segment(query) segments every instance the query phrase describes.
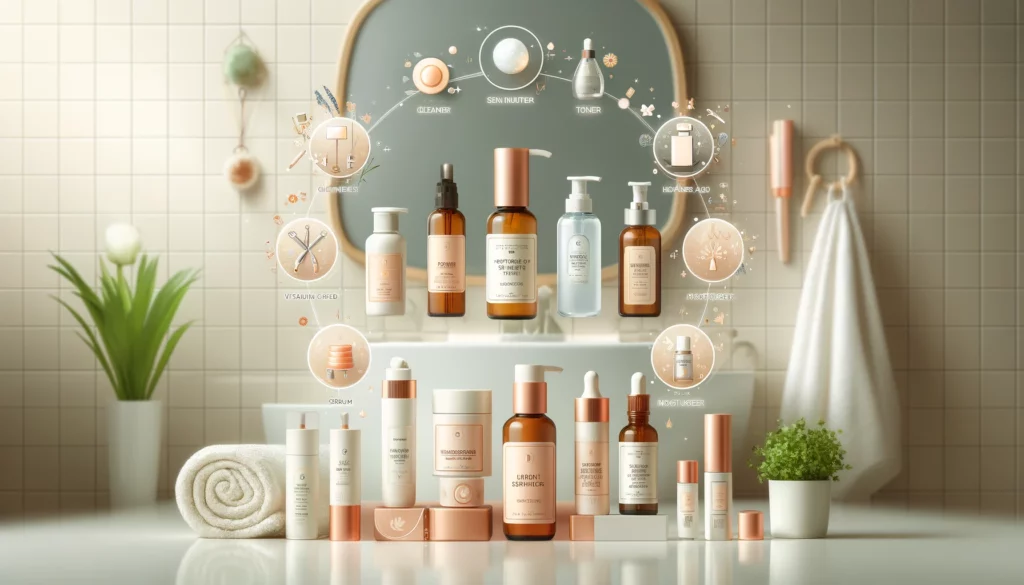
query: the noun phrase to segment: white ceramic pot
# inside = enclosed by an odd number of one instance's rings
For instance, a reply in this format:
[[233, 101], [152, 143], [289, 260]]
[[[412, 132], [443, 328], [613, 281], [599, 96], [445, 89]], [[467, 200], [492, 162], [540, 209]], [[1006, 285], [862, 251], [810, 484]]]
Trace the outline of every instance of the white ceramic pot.
[[109, 486], [111, 505], [115, 509], [153, 504], [156, 500], [163, 424], [163, 410], [161, 401], [113, 401], [107, 404], [109, 464]]
[[770, 529], [773, 538], [795, 538], [799, 539], [822, 538], [827, 535], [830, 507], [831, 481], [783, 481], [769, 480]]

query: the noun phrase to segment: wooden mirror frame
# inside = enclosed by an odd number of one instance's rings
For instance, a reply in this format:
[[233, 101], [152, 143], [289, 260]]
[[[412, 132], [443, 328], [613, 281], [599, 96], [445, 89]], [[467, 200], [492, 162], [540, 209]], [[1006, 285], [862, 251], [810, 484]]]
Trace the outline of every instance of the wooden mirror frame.
[[[674, 77], [675, 101], [680, 104], [688, 103], [684, 60], [681, 45], [673, 24], [658, 0], [634, 0], [647, 10], [663, 32]], [[343, 102], [347, 97], [347, 79], [351, 57], [361, 26], [369, 15], [386, 0], [367, 0], [356, 13], [348, 27], [339, 58], [335, 93]], [[336, 235], [342, 252], [358, 264], [365, 266], [365, 252], [351, 243], [343, 227], [340, 193], [331, 190], [329, 200], [329, 221]], [[660, 228], [663, 242], [674, 242], [681, 234], [686, 212], [686, 197], [676, 194], [673, 198], [668, 221]], [[409, 267], [406, 274], [407, 281], [426, 282], [426, 268]], [[616, 280], [618, 273], [618, 263], [602, 267], [602, 281]], [[555, 285], [556, 274], [552, 273], [537, 274], [537, 285]], [[466, 275], [466, 286], [485, 286], [485, 275]], [[340, 186], [344, 180], [331, 178], [328, 184], [333, 187]], [[679, 184], [690, 183], [690, 179], [678, 179]], [[667, 253], [666, 246], [662, 247], [662, 255]]]

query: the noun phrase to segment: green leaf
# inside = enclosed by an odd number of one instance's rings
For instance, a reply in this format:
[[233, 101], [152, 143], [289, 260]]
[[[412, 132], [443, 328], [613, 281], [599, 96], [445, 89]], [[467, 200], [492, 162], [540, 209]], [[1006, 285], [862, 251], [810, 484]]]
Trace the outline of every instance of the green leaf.
[[839, 481], [838, 471], [852, 469], [843, 461], [846, 453], [837, 435], [842, 432], [827, 429], [824, 421], [819, 421], [816, 428], [808, 428], [805, 419], [801, 419], [789, 425], [783, 425], [780, 420], [778, 429], [768, 432], [763, 445], [754, 447], [752, 459], [747, 464], [757, 471], [758, 481], [771, 480], [797, 480], [801, 481], [828, 480]]
[[156, 387], [173, 352], [184, 333], [189, 329], [193, 322], [191, 321], [179, 327], [168, 339], [155, 369], [146, 394], [147, 399], [152, 395]]

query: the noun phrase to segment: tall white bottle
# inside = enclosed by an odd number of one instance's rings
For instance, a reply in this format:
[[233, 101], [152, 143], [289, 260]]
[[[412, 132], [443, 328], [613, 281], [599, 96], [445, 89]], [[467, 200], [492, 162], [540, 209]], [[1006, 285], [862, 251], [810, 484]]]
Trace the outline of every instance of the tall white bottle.
[[584, 391], [581, 397], [575, 399], [575, 502], [577, 515], [609, 515], [609, 399], [600, 395], [598, 373], [589, 370], [584, 376]]
[[317, 539], [319, 535], [318, 529], [319, 471], [319, 435], [316, 412], [298, 413], [298, 423], [286, 431], [286, 539]]
[[382, 391], [382, 486], [383, 502], [385, 507], [411, 507], [415, 504], [416, 458], [416, 381], [412, 379], [411, 370], [405, 360], [399, 357], [394, 357], [386, 370]]
[[704, 516], [706, 540], [732, 540], [733, 536], [732, 510], [733, 502], [731, 463], [731, 414], [706, 414], [704, 423], [705, 455], [705, 495]]
[[359, 430], [349, 429], [349, 413], [342, 413], [340, 428], [330, 430], [330, 494], [329, 539], [333, 541], [360, 541], [361, 491], [361, 434]]
[[365, 247], [366, 259], [366, 282], [365, 295], [366, 315], [371, 316], [399, 316], [405, 314], [406, 286], [406, 261], [407, 245], [405, 240], [399, 233], [399, 215], [409, 212], [406, 208], [376, 207], [371, 210], [374, 215], [374, 232], [367, 238]]

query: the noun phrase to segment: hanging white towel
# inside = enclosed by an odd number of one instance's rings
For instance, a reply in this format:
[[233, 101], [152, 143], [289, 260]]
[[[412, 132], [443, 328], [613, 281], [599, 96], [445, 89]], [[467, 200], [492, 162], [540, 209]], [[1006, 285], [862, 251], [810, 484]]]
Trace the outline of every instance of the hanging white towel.
[[866, 247], [854, 205], [844, 182], [842, 197], [836, 197], [835, 188], [830, 186], [827, 207], [816, 237], [801, 296], [782, 401], [781, 420], [788, 423], [803, 417], [812, 425], [822, 418], [830, 428], [843, 430], [840, 439], [847, 452], [846, 461], [853, 469], [840, 473], [840, 481], [833, 485], [833, 497], [846, 500], [863, 500], [884, 486], [899, 473], [901, 462], [900, 408]]

